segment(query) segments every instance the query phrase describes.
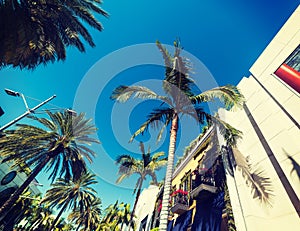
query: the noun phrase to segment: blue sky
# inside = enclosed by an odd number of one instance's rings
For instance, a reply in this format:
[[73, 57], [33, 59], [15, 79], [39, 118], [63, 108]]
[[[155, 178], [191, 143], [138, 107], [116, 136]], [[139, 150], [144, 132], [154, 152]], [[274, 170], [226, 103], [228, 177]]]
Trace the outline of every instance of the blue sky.
[[[98, 175], [99, 183], [96, 188], [103, 202], [103, 208], [117, 199], [131, 204], [133, 200], [132, 191], [135, 181], [134, 177], [120, 185], [115, 184], [117, 168], [114, 164], [115, 156], [122, 154], [131, 154], [139, 157], [138, 143], [128, 144], [130, 134], [145, 120], [146, 112], [158, 103], [151, 101], [146, 102], [134, 101], [124, 105], [116, 104], [109, 99], [112, 90], [120, 84], [144, 84], [159, 91], [159, 84], [158, 80], [163, 78], [162, 60], [160, 54], [153, 44], [158, 39], [164, 44], [172, 45], [175, 38], [180, 38], [182, 45], [190, 58], [196, 62], [193, 76], [198, 82], [199, 89], [205, 89], [209, 86], [231, 84], [237, 84], [242, 77], [250, 75], [248, 70], [298, 5], [300, 1], [290, 0], [259, 1], [217, 0], [210, 1], [206, 0], [200, 1], [192, 0], [183, 2], [178, 0], [166, 1], [113, 1], [105, 0], [101, 6], [111, 15], [108, 19], [99, 17], [104, 27], [104, 31], [100, 32], [90, 29], [96, 44], [96, 48], [86, 47], [86, 53], [80, 53], [73, 48], [68, 49], [66, 61], [39, 67], [33, 71], [14, 69], [9, 67], [0, 70], [0, 106], [4, 109], [5, 113], [0, 119], [1, 126], [24, 112], [25, 108], [22, 100], [6, 95], [3, 89], [7, 88], [21, 92], [26, 96], [32, 97], [27, 99], [29, 106], [33, 107], [39, 102], [35, 99], [43, 100], [56, 93], [57, 97], [43, 108], [73, 108], [80, 112], [86, 112], [88, 117], [92, 118], [99, 129], [97, 134], [102, 143], [93, 149], [99, 154], [90, 168]], [[187, 121], [182, 121], [182, 127], [177, 149], [176, 156], [182, 155], [183, 150], [196, 135], [199, 128], [192, 125]], [[151, 151], [167, 151], [168, 143], [167, 134], [157, 146], [154, 141], [156, 132], [151, 131], [143, 138], [137, 138], [146, 142], [146, 147], [151, 146]], [[47, 189], [47, 182], [42, 174], [38, 179], [45, 185], [41, 190]], [[164, 176], [163, 171], [159, 175], [159, 180]], [[24, 123], [29, 121], [24, 119]]]

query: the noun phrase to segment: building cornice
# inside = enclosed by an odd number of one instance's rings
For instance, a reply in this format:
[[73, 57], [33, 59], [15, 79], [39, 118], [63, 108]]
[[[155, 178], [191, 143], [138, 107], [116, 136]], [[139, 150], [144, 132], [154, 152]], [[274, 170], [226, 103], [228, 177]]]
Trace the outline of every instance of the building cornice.
[[175, 169], [172, 178], [172, 180], [177, 176], [190, 161], [194, 156], [197, 152], [200, 146], [201, 148], [202, 144], [206, 142], [206, 141], [210, 136], [214, 128], [214, 126], [211, 126], [208, 130], [203, 136], [197, 143], [194, 148], [190, 151], [189, 152], [189, 153], [181, 162]]

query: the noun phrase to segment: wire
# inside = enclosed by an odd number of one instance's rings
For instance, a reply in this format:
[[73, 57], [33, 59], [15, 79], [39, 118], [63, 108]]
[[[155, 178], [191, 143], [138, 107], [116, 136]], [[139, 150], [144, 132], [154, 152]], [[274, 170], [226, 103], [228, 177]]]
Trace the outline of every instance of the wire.
[[[39, 112], [35, 111], [36, 115], [37, 114], [45, 113], [47, 109], [48, 110], [50, 111], [50, 110], [54, 111], [54, 110], [58, 111], [62, 110], [66, 110], [66, 108], [60, 107], [56, 105], [51, 103], [47, 103], [47, 105], [54, 107], [56, 108], [43, 109], [39, 110], [44, 112]], [[42, 100], [28, 96], [23, 95], [25, 96], [24, 97], [29, 99], [34, 100], [38, 102], [43, 102], [43, 100]]]

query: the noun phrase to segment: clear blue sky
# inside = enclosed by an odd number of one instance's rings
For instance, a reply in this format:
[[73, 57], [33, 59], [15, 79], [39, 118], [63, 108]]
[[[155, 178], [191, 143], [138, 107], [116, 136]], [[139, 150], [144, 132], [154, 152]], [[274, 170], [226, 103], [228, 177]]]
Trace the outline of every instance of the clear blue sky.
[[[175, 38], [180, 38], [184, 50], [196, 57], [203, 64], [195, 65], [194, 76], [200, 87], [204, 89], [207, 83], [214, 79], [214, 85], [237, 84], [242, 77], [250, 75], [248, 70], [274, 36], [298, 5], [300, 1], [296, 0], [263, 0], [242, 1], [234, 0], [223, 1], [219, 0], [161, 1], [113, 1], [105, 0], [102, 6], [110, 15], [109, 19], [98, 17], [104, 27], [104, 31], [100, 32], [90, 29], [96, 44], [96, 48], [87, 47], [86, 53], [79, 53], [74, 47], [68, 50], [66, 61], [38, 67], [35, 71], [30, 71], [8, 68], [0, 69], [0, 105], [6, 113], [0, 118], [0, 126], [5, 124], [25, 111], [22, 100], [6, 95], [3, 89], [8, 88], [21, 92], [25, 95], [36, 99], [43, 100], [54, 94], [58, 95], [51, 103], [46, 105], [44, 109], [57, 107], [66, 108], [73, 107], [77, 110], [87, 112], [88, 117], [92, 117], [98, 128], [98, 136], [103, 144], [93, 147], [98, 154], [90, 168], [98, 175], [99, 183], [96, 187], [105, 207], [116, 200], [132, 203], [133, 199], [132, 190], [136, 177], [126, 181], [119, 186], [114, 183], [117, 177], [117, 169], [113, 162], [116, 156], [122, 154], [134, 154], [137, 158], [139, 151], [137, 143], [127, 144], [131, 133], [144, 121], [147, 110], [151, 108], [156, 102], [142, 103], [138, 101], [122, 105], [117, 105], [109, 99], [112, 90], [120, 84], [136, 84], [140, 83], [158, 89], [157, 79], [163, 79], [163, 69], [158, 65], [149, 65], [153, 61], [162, 62], [159, 52], [150, 44], [158, 40], [165, 44], [172, 45]], [[189, 132], [193, 126], [186, 122], [181, 123], [186, 125], [179, 136], [178, 147], [175, 156], [181, 156], [184, 148], [196, 135], [195, 131]], [[151, 146], [151, 150], [167, 152], [167, 136], [156, 146], [154, 141], [155, 133], [151, 131], [145, 138], [137, 138], [146, 142], [146, 147]], [[47, 182], [43, 174], [37, 179], [45, 185], [41, 190], [47, 189]], [[35, 106], [38, 102], [32, 99], [27, 98], [30, 107]], [[159, 180], [163, 177], [164, 173], [159, 173]], [[29, 122], [25, 118], [22, 122]]]

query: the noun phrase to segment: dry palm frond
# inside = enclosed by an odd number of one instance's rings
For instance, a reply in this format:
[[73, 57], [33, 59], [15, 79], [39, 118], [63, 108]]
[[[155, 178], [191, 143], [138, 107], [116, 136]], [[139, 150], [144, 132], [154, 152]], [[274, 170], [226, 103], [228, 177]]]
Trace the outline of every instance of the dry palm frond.
[[274, 192], [272, 183], [270, 178], [266, 176], [265, 171], [263, 170], [258, 166], [254, 169], [253, 170], [252, 166], [247, 159], [242, 154], [237, 148], [232, 148], [234, 157], [235, 159], [237, 168], [241, 171], [242, 175], [245, 179], [246, 180], [246, 184], [251, 188], [251, 192], [253, 196], [253, 198], [258, 198], [261, 202], [270, 206], [272, 206], [273, 202]]

